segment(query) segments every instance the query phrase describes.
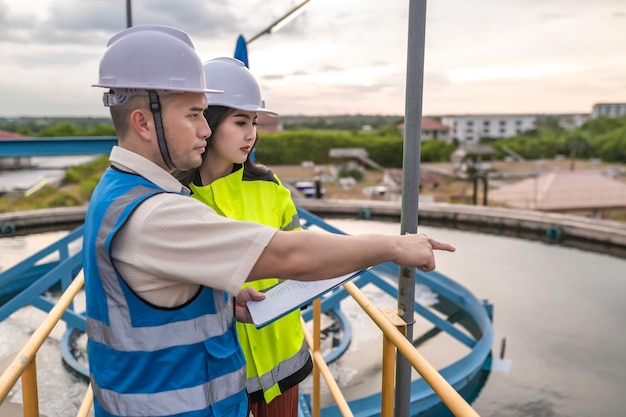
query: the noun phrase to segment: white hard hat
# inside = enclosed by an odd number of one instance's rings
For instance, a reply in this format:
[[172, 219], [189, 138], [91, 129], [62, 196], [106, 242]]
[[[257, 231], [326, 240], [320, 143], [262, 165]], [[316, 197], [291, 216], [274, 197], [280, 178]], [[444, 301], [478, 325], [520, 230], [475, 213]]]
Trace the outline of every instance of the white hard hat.
[[220, 90], [207, 89], [201, 60], [189, 36], [185, 32], [168, 26], [150, 25], [140, 25], [123, 30], [112, 37], [109, 41], [100, 62], [99, 73], [99, 82], [94, 87], [110, 88], [113, 92], [104, 94], [104, 106], [114, 106], [124, 104], [132, 95], [145, 95], [148, 90], [184, 92], [220, 93]]
[[224, 94], [206, 93], [207, 101], [209, 106], [216, 105], [228, 107], [241, 110], [266, 113], [275, 116], [279, 114], [265, 108], [265, 102], [261, 98], [260, 88], [255, 78], [252, 74], [240, 60], [229, 57], [218, 57], [204, 63], [204, 72], [208, 88], [213, 88], [219, 90], [223, 90]]

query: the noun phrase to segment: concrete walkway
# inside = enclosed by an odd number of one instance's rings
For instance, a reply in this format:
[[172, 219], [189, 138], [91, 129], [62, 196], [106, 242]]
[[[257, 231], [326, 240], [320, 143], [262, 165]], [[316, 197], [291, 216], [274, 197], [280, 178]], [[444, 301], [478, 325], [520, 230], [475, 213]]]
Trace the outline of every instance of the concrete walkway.
[[[626, 223], [613, 221], [592, 219], [571, 215], [479, 206], [438, 203], [420, 203], [418, 221], [420, 225], [468, 230], [540, 241], [551, 244], [557, 244], [626, 258]], [[80, 225], [84, 220], [86, 206], [59, 208], [0, 214], [0, 237], [31, 234], [55, 230], [70, 230]], [[297, 199], [296, 204], [300, 207], [306, 209], [323, 218], [327, 217], [354, 218], [368, 220], [383, 220], [399, 222], [401, 218], [401, 203], [371, 200], [347, 200]]]
[[[480, 206], [440, 203], [419, 203], [418, 225], [422, 225], [474, 231], [540, 241], [552, 244], [558, 244], [626, 258], [626, 223], [586, 218], [572, 215]], [[326, 200], [298, 199], [296, 204], [322, 217], [340, 217], [401, 221], [401, 202], [358, 200]]]

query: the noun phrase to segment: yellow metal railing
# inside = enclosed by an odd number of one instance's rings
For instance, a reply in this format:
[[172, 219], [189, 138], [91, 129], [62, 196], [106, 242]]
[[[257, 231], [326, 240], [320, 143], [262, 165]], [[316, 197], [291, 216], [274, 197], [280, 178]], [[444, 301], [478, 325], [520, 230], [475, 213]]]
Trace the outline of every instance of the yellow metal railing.
[[[36, 368], [36, 357], [37, 353], [79, 291], [84, 287], [84, 276], [82, 270], [62, 295], [58, 301], [48, 314], [42, 323], [35, 331], [5, 371], [0, 376], [0, 404], [4, 401], [11, 390], [21, 375], [22, 383], [22, 389], [24, 417], [39, 417], [39, 407]], [[86, 416], [89, 410], [90, 405], [83, 414], [77, 416]], [[91, 394], [88, 399], [91, 401]]]
[[[396, 349], [407, 358], [414, 368], [431, 387], [456, 417], [478, 417], [477, 413], [439, 373], [436, 369], [421, 356], [413, 345], [405, 336], [406, 325], [398, 315], [389, 309], [379, 309], [373, 306], [354, 284], [349, 282], [343, 285], [346, 290], [383, 332], [383, 352], [381, 402], [381, 417], [391, 417], [393, 413], [395, 354]], [[81, 271], [21, 350], [6, 370], [0, 376], [0, 405], [5, 399], [21, 375], [24, 417], [39, 417], [36, 366], [36, 354], [84, 284], [84, 277]], [[320, 384], [322, 375], [343, 417], [352, 417], [353, 413], [324, 360], [321, 350], [321, 302], [318, 298], [313, 304], [313, 337], [303, 324], [305, 338], [312, 352], [313, 362], [312, 417], [320, 417], [321, 411]], [[93, 395], [89, 384], [76, 417], [86, 417], [92, 407]]]
[[[405, 336], [406, 325], [398, 315], [387, 309], [380, 310], [374, 306], [353, 283], [349, 282], [343, 285], [345, 289], [378, 326], [384, 334], [383, 343], [382, 384], [381, 393], [381, 417], [391, 417], [393, 413], [393, 406], [395, 367], [395, 351], [394, 347], [398, 349], [456, 417], [480, 417], [477, 413], [464, 399], [418, 351]], [[321, 302], [318, 298], [313, 305], [313, 331], [315, 336], [313, 340], [305, 327], [305, 338], [313, 354], [314, 365], [313, 372], [312, 407], [312, 417], [320, 417], [321, 410], [320, 385], [320, 372], [324, 377], [330, 392], [337, 404], [338, 408], [344, 417], [353, 416], [348, 404], [331, 374], [324, 360], [320, 350], [320, 330]]]

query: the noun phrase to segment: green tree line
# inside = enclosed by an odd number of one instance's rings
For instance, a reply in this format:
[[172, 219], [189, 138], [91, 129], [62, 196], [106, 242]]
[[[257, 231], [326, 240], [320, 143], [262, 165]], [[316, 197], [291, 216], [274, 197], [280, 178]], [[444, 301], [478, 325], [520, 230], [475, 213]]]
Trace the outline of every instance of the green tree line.
[[[257, 145], [257, 160], [268, 165], [294, 165], [306, 160], [321, 164], [332, 162], [329, 153], [330, 149], [337, 148], [362, 148], [367, 151], [369, 158], [386, 168], [398, 168], [402, 167], [404, 141], [402, 136], [397, 132], [385, 131], [350, 132], [332, 131], [298, 130], [300, 131], [286, 131], [270, 134], [262, 134]], [[432, 140], [422, 142], [421, 161], [447, 161], [457, 146], [440, 141]]]
[[615, 118], [602, 117], [588, 121], [580, 128], [568, 131], [558, 127], [542, 127], [505, 140], [489, 139], [482, 141], [496, 148], [496, 158], [501, 159], [508, 155], [502, 147], [507, 146], [527, 159], [552, 158], [557, 155], [563, 155], [583, 159], [598, 158], [607, 162], [626, 163], [626, 117]]
[[[275, 133], [261, 133], [256, 153], [258, 161], [270, 165], [294, 165], [306, 160], [319, 164], [330, 163], [329, 152], [331, 148], [364, 148], [371, 159], [384, 167], [395, 168], [401, 167], [403, 158], [403, 138], [394, 127], [400, 120], [395, 120], [375, 130], [324, 130], [312, 129], [286, 130]], [[548, 120], [539, 123], [538, 128], [507, 139], [483, 138], [480, 143], [491, 145], [496, 151], [496, 159], [503, 159], [508, 155], [504, 148], [506, 146], [527, 159], [552, 158], [559, 154], [583, 159], [598, 158], [607, 162], [626, 162], [626, 117], [616, 118], [601, 117], [589, 121], [578, 129], [566, 130]], [[77, 124], [72, 120], [46, 124], [30, 118], [23, 126], [16, 122], [0, 119], [0, 129], [8, 130], [30, 136], [48, 137], [61, 136], [115, 136], [112, 124], [102, 119], [87, 119]], [[456, 142], [448, 143], [438, 140], [423, 140], [421, 146], [421, 161], [426, 162], [449, 161], [451, 154], [457, 147]]]
[[[401, 168], [403, 159], [403, 138], [396, 130], [393, 124], [377, 130], [365, 131], [297, 130], [274, 133], [261, 133], [255, 157], [259, 162], [269, 165], [296, 165], [304, 161], [311, 161], [317, 164], [330, 163], [329, 150], [333, 148], [364, 148], [371, 159], [386, 168]], [[567, 131], [555, 125], [540, 125], [537, 130], [525, 133], [509, 139], [485, 139], [482, 143], [488, 143], [497, 150], [497, 159], [508, 156], [502, 146], [507, 146], [527, 159], [550, 158], [560, 154], [582, 158], [600, 158], [607, 162], [626, 162], [626, 117], [620, 118], [602, 118], [591, 120], [579, 129]], [[13, 197], [9, 196], [0, 197], [0, 212], [75, 205], [87, 203], [104, 169], [108, 166], [108, 154], [93, 162], [68, 168], [65, 176], [64, 185], [58, 188], [49, 184], [30, 196]], [[82, 125], [74, 125], [69, 122], [58, 122], [40, 128], [36, 136], [46, 137], [59, 136], [114, 136], [113, 125], [100, 122]], [[435, 140], [424, 140], [421, 145], [421, 160], [425, 162], [448, 161], [452, 152], [457, 148], [456, 144]], [[14, 131], [20, 130], [20, 126], [15, 126]]]
[[113, 127], [109, 118], [75, 117], [60, 118], [58, 117], [24, 117], [20, 118], [0, 118], [0, 130], [18, 133], [23, 136], [36, 137], [81, 136], [106, 136], [115, 135]]

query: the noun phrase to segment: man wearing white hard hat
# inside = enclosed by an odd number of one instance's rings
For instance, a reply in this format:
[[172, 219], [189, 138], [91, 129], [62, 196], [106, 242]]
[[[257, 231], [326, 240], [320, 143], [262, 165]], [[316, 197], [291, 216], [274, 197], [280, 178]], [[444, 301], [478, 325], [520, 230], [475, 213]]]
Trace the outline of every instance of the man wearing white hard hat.
[[85, 274], [89, 368], [94, 397], [94, 416], [247, 416], [248, 404], [245, 387], [245, 361], [237, 340], [234, 319], [250, 321], [245, 302], [251, 299], [263, 299], [263, 295], [251, 288], [241, 289], [243, 282], [270, 277], [310, 280], [331, 278], [387, 261], [431, 271], [435, 266], [433, 249], [454, 250], [451, 246], [422, 235], [400, 236], [367, 235], [348, 236], [302, 231], [283, 232], [264, 225], [227, 219], [193, 198], [171, 173], [199, 167], [211, 131], [202, 113], [208, 107], [205, 94], [216, 92], [207, 89], [202, 64], [187, 33], [165, 26], [144, 25], [123, 30], [110, 39], [101, 60], [97, 87], [105, 88], [104, 104], [110, 108], [119, 143], [110, 154], [111, 165], [94, 191], [85, 220], [83, 263]]

